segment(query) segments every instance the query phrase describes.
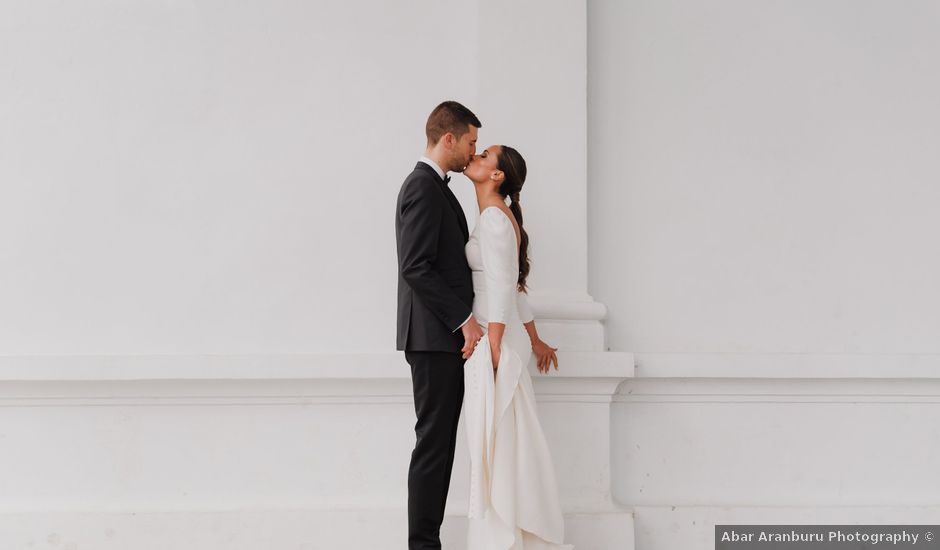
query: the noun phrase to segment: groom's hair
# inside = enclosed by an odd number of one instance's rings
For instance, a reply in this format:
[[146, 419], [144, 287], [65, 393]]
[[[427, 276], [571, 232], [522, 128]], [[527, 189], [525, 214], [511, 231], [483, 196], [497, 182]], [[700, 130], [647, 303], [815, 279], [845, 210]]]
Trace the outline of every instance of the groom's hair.
[[475, 114], [461, 104], [455, 101], [444, 101], [435, 108], [429, 116], [426, 125], [426, 134], [429, 147], [436, 145], [443, 135], [449, 132], [459, 139], [467, 132], [470, 125], [481, 129], [482, 124]]

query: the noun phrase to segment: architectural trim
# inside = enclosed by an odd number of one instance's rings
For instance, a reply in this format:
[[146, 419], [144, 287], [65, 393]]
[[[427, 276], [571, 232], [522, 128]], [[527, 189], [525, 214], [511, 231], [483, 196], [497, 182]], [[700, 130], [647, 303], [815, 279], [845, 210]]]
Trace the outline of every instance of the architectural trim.
[[768, 353], [708, 353], [659, 353], [635, 352], [637, 378], [769, 378], [792, 379], [810, 378], [855, 379], [940, 379], [940, 354], [898, 353], [871, 354], [853, 353], [800, 353], [790, 352]]

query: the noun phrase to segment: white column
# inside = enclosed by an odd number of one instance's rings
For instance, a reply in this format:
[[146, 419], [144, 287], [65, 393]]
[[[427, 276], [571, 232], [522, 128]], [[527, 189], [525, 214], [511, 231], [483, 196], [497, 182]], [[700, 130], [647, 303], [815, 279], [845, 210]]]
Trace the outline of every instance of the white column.
[[479, 100], [475, 108], [484, 125], [480, 132], [480, 146], [497, 143], [510, 145], [518, 149], [527, 161], [528, 175], [521, 196], [526, 230], [530, 233], [530, 254], [532, 269], [530, 277], [531, 299], [541, 334], [568, 349], [599, 351], [605, 349], [602, 321], [607, 310], [587, 293], [586, 80], [586, 3], [582, 1], [561, 1], [543, 2], [531, 0], [508, 3], [491, 0], [481, 0], [479, 7]]

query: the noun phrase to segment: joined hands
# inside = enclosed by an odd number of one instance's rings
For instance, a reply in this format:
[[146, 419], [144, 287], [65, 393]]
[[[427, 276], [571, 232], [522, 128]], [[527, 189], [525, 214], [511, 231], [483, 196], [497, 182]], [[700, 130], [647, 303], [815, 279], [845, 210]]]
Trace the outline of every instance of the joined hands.
[[462, 332], [465, 340], [465, 343], [461, 351], [463, 359], [468, 359], [472, 354], [477, 344], [483, 335], [483, 331], [475, 319], [472, 315], [462, 328]]

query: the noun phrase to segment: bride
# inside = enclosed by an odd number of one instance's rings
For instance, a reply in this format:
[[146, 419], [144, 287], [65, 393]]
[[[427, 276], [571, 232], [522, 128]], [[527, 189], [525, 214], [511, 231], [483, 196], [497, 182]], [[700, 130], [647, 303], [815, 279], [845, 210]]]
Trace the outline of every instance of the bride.
[[486, 333], [464, 365], [465, 389], [463, 408], [471, 460], [468, 550], [572, 550], [573, 546], [564, 543], [564, 520], [560, 505], [553, 463], [539, 422], [531, 379], [526, 367], [533, 352], [539, 372], [548, 373], [552, 364], [559, 369], [555, 350], [539, 339], [526, 297], [526, 279], [529, 272], [528, 237], [523, 227], [519, 195], [526, 177], [526, 162], [514, 148], [496, 145], [473, 157], [463, 172], [474, 184], [481, 215], [464, 249], [471, 268], [474, 294], [472, 313]]

